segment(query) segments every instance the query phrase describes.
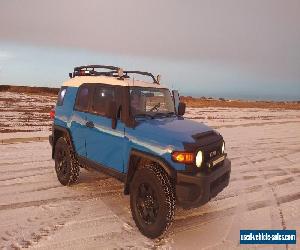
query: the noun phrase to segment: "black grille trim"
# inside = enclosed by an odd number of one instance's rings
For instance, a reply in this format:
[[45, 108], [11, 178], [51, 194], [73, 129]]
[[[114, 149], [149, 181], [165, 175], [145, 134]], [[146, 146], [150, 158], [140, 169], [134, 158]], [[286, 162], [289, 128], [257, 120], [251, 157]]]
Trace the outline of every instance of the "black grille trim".
[[[204, 160], [201, 167], [199, 169], [195, 164], [191, 165], [186, 165], [186, 170], [191, 173], [206, 172], [206, 173], [211, 172], [217, 169], [221, 165], [224, 163], [217, 164], [214, 168], [208, 168], [206, 163], [215, 157], [222, 154], [221, 149], [222, 151], [223, 137], [220, 135], [213, 131], [209, 131], [209, 133], [205, 133], [201, 137], [196, 135], [194, 136], [198, 138], [198, 140], [193, 143], [188, 143], [184, 144], [186, 150], [190, 152], [194, 152], [195, 156], [200, 149], [203, 152], [204, 156]], [[216, 151], [216, 155], [210, 157], [209, 153], [213, 151]]]

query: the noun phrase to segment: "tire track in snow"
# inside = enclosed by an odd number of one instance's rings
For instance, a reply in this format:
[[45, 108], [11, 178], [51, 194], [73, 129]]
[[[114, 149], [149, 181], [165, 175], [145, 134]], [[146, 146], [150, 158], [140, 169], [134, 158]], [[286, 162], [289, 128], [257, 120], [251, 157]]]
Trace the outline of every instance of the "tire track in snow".
[[19, 165], [23, 165], [21, 166], [28, 164], [36, 163], [51, 162], [52, 160], [53, 159], [49, 159], [43, 160], [42, 159], [37, 161], [35, 160], [27, 161], [7, 162], [0, 162], [0, 166], [4, 166]]
[[[49, 137], [29, 137], [25, 138], [14, 138], [2, 139], [0, 140], [1, 144], [7, 145], [8, 144], [23, 143], [39, 141], [45, 141], [49, 139]], [[49, 133], [50, 135], [50, 132]]]
[[[43, 211], [39, 211], [38, 215], [29, 216], [26, 220], [21, 228], [14, 228], [5, 231], [5, 235], [1, 237], [4, 241], [3, 244], [4, 246], [8, 244], [8, 246], [14, 249], [27, 248], [36, 244], [41, 240], [54, 233], [59, 229], [61, 229], [70, 218], [75, 216], [80, 213], [80, 208], [77, 204], [73, 205], [70, 204], [67, 208], [60, 211], [56, 211], [59, 213], [53, 213], [53, 210], [58, 210], [61, 208], [51, 205], [44, 205], [42, 208]], [[13, 242], [12, 245], [8, 243]], [[25, 229], [25, 233], [21, 233], [24, 231]]]
[[12, 177], [5, 179], [0, 179], [0, 182], [10, 181], [11, 180], [24, 179], [30, 177], [35, 177], [39, 176], [46, 175], [53, 172], [52, 169], [51, 171], [43, 172], [45, 173], [36, 174], [28, 175], [17, 177]]
[[29, 207], [34, 207], [53, 203], [57, 203], [63, 201], [83, 201], [90, 200], [95, 198], [99, 198], [103, 197], [108, 196], [119, 194], [122, 192], [122, 189], [118, 189], [114, 190], [102, 191], [101, 192], [85, 195], [87, 194], [78, 195], [74, 195], [66, 196], [58, 198], [43, 199], [43, 200], [30, 201], [15, 203], [6, 204], [0, 205], [0, 211], [5, 210], [22, 208]]
[[[235, 206], [224, 209], [210, 212], [202, 212], [199, 214], [195, 214], [184, 216], [178, 217], [180, 218], [176, 218], [167, 237], [171, 237], [179, 233], [192, 230], [199, 229], [207, 224], [217, 220], [220, 221], [224, 218], [235, 216], [239, 216], [246, 211], [238, 211], [238, 206]], [[246, 204], [247, 209], [249, 212], [268, 207], [270, 207], [274, 204], [269, 200], [263, 200], [261, 201], [250, 202]], [[278, 198], [279, 204], [285, 203], [293, 201], [300, 199], [300, 193], [295, 193], [297, 194], [283, 196]], [[283, 214], [282, 212], [279, 214], [282, 221], [282, 225], [283, 229], [286, 229], [285, 221], [284, 220]]]

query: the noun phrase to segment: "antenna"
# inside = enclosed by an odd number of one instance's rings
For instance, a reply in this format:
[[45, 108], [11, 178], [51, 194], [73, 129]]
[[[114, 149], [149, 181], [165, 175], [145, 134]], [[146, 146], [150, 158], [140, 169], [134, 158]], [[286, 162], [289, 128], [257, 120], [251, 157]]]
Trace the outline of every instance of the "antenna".
[[157, 75], [156, 79], [156, 83], [159, 84], [161, 79], [161, 75]]

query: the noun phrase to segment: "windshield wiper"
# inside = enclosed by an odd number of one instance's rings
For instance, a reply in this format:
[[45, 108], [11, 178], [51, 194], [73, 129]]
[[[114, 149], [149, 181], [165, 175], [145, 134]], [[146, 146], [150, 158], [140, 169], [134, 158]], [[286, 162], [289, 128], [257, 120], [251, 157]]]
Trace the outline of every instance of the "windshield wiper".
[[138, 114], [135, 115], [134, 118], [148, 118], [152, 119], [162, 117], [170, 117], [174, 115], [176, 113], [172, 112], [168, 112], [166, 113], [160, 112], [156, 113], [155, 113], [152, 115], [146, 113]]
[[154, 118], [159, 117], [169, 117], [168, 113], [164, 113], [158, 112], [160, 113], [155, 113], [153, 116]]
[[168, 112], [164, 113], [160, 112], [159, 113], [155, 113], [153, 116], [153, 118], [158, 117], [171, 117], [176, 114], [173, 112]]
[[170, 117], [175, 115], [175, 112], [167, 112], [166, 114]]
[[151, 119], [153, 119], [153, 116], [149, 114], [143, 113], [141, 114], [137, 114], [133, 117], [136, 118], [147, 118], [147, 117]]
[[153, 110], [158, 110], [160, 106], [160, 102], [158, 103], [152, 107], [149, 111], [150, 112], [155, 111]]

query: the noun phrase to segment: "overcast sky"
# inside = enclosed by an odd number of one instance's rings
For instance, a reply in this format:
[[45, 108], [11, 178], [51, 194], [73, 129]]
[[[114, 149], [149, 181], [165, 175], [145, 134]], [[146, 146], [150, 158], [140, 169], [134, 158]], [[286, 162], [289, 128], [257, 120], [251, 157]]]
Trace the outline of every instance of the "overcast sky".
[[151, 70], [162, 74], [164, 80], [169, 86], [179, 88], [182, 93], [198, 96], [206, 95], [232, 97], [251, 98], [300, 99], [300, 0], [206, 0], [190, 1], [160, 0], [100, 1], [54, 0], [50, 1], [36, 0], [0, 0], [0, 83], [47, 85], [58, 86], [74, 65], [87, 63], [114, 64], [132, 69]]

